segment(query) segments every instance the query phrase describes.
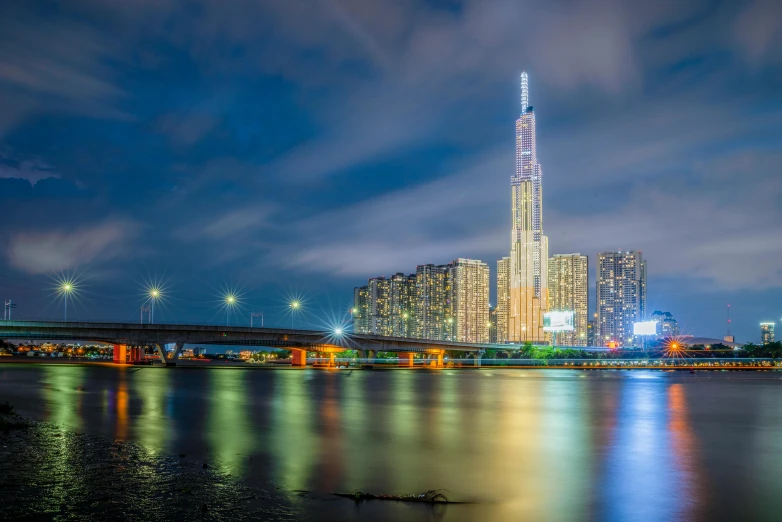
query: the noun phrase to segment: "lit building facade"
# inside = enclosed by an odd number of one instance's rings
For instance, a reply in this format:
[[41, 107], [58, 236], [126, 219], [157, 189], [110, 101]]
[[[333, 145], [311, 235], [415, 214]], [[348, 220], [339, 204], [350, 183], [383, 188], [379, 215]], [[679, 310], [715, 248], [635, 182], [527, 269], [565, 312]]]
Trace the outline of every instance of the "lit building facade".
[[415, 316], [416, 324], [415, 337], [424, 339], [441, 340], [449, 340], [451, 335], [453, 320], [450, 307], [450, 287], [449, 274], [447, 265], [426, 264], [417, 266], [415, 277]]
[[588, 312], [588, 257], [578, 254], [568, 254], [564, 255], [555, 255], [548, 260], [548, 282], [549, 296], [548, 309], [552, 311], [574, 311], [574, 330], [570, 332], [558, 332], [556, 339], [558, 344], [564, 346], [584, 346], [588, 345], [587, 326], [589, 321]]
[[453, 327], [450, 333], [451, 340], [460, 342], [489, 343], [489, 268], [487, 264], [478, 260], [459, 258], [448, 265], [451, 298], [450, 307]]
[[645, 316], [646, 304], [646, 264], [640, 251], [629, 252], [606, 252], [598, 254], [596, 289], [597, 320], [595, 345], [620, 347], [633, 345], [633, 323], [642, 321]]
[[678, 323], [674, 316], [670, 312], [654, 311], [651, 316], [651, 320], [657, 322], [657, 338], [670, 338], [679, 336], [680, 332]]
[[508, 331], [508, 324], [510, 305], [510, 257], [504, 257], [497, 261], [497, 304], [495, 308], [496, 319], [493, 321], [496, 339], [494, 342], [501, 343], [505, 343], [509, 340]]
[[769, 344], [775, 342], [775, 322], [760, 322], [761, 336], [761, 344]]
[[508, 339], [512, 342], [543, 342], [545, 338], [543, 330], [543, 314], [547, 309], [548, 292], [547, 281], [548, 241], [543, 232], [542, 205], [542, 169], [537, 160], [535, 117], [533, 109], [529, 104], [528, 76], [525, 71], [521, 76], [521, 115], [516, 121], [516, 171], [511, 180], [512, 196], [512, 223], [509, 290]]
[[368, 286], [363, 286], [354, 288], [354, 305], [352, 310], [353, 326], [353, 332], [359, 334], [371, 334], [370, 312], [371, 308], [369, 290]]

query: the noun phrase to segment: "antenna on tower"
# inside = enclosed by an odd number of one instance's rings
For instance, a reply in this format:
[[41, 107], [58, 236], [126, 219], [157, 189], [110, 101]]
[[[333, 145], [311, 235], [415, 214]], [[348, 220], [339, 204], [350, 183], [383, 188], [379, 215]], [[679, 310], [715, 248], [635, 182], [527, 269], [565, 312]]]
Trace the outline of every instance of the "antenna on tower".
[[529, 106], [529, 97], [528, 76], [526, 72], [521, 72], [521, 113], [524, 114]]

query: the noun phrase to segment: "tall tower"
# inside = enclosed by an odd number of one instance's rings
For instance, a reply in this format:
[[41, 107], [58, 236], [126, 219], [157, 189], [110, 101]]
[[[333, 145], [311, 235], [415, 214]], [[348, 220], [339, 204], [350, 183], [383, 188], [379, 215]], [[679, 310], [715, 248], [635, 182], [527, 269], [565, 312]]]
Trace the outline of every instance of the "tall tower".
[[516, 121], [516, 171], [511, 180], [512, 192], [512, 229], [511, 240], [508, 329], [508, 340], [515, 343], [524, 342], [544, 342], [543, 316], [548, 304], [547, 268], [548, 256], [548, 240], [543, 234], [542, 213], [542, 170], [537, 160], [535, 114], [529, 103], [528, 76], [524, 71], [521, 75], [521, 115]]

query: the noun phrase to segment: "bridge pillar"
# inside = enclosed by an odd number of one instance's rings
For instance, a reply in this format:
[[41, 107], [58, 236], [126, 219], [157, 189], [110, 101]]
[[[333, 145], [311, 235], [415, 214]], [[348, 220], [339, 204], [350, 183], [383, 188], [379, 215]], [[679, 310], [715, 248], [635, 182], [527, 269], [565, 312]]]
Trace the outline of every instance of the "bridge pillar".
[[474, 353], [473, 354], [473, 362], [475, 367], [480, 367], [481, 365], [481, 358], [482, 354], [480, 352], [476, 352]]
[[176, 342], [175, 345], [175, 349], [173, 354], [172, 355], [171, 360], [175, 362], [177, 361], [181, 353], [185, 343], [183, 342]]
[[437, 368], [443, 368], [444, 366], [444, 351], [442, 351], [438, 354], [437, 355], [437, 359], [436, 364]]
[[303, 349], [289, 348], [291, 352], [292, 356], [292, 366], [297, 367], [306, 367], [307, 350]]
[[410, 352], [402, 352], [398, 353], [398, 360], [399, 358], [398, 364], [399, 366], [408, 367], [414, 367], [414, 353]]
[[125, 364], [127, 360], [127, 346], [120, 344], [114, 344], [113, 353], [113, 362], [116, 364]]
[[329, 352], [329, 359], [328, 366], [331, 367], [335, 367], [335, 355], [332, 351], [330, 354]]

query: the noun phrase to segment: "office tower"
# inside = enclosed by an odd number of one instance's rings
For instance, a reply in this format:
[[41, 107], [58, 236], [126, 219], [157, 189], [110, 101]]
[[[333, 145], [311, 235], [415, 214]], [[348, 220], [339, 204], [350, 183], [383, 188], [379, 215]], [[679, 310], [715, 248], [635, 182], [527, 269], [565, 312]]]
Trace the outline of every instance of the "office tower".
[[450, 301], [453, 320], [453, 327], [451, 331], [452, 340], [460, 342], [489, 343], [489, 268], [487, 264], [477, 260], [459, 258], [448, 265], [449, 279], [451, 285], [450, 292], [451, 297]]
[[371, 302], [368, 285], [354, 288], [354, 304], [352, 312], [353, 322], [353, 332], [359, 334], [367, 334], [371, 333], [371, 319], [370, 321]]
[[511, 180], [512, 192], [512, 230], [510, 264], [510, 303], [508, 329], [508, 337], [511, 342], [544, 342], [543, 323], [543, 312], [547, 310], [547, 275], [548, 247], [547, 238], [543, 234], [542, 209], [542, 169], [537, 161], [536, 146], [535, 113], [529, 103], [527, 73], [521, 74], [521, 115], [516, 121], [516, 171]]
[[657, 322], [657, 338], [669, 338], [679, 336], [679, 329], [678, 322], [670, 312], [654, 311], [651, 316], [651, 320]]
[[453, 321], [450, 311], [450, 305], [447, 294], [449, 286], [447, 265], [439, 265], [427, 264], [416, 266], [415, 299], [415, 337], [424, 339], [445, 340], [450, 327]]
[[496, 318], [493, 322], [496, 339], [494, 342], [500, 343], [504, 343], [508, 341], [508, 315], [510, 307], [510, 257], [504, 257], [497, 261], [497, 295]]
[[773, 343], [775, 340], [775, 322], [760, 322], [761, 332], [761, 343], [762, 345]]
[[570, 332], [561, 332], [557, 334], [557, 344], [564, 346], [587, 346], [588, 300], [588, 257], [578, 254], [569, 254], [565, 255], [555, 255], [548, 260], [548, 285], [549, 293], [548, 310], [553, 311], [574, 311], [574, 330]]
[[633, 345], [633, 323], [642, 321], [645, 316], [646, 296], [646, 264], [640, 251], [606, 252], [598, 254], [596, 293], [596, 300], [598, 317], [596, 345], [621, 347]]

